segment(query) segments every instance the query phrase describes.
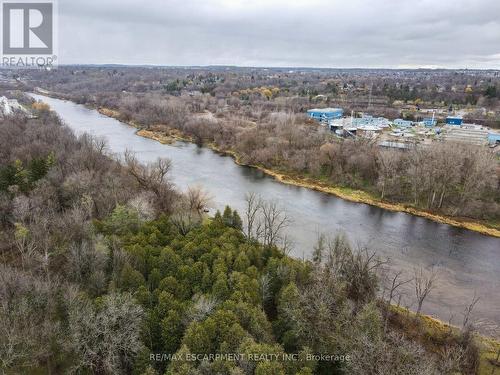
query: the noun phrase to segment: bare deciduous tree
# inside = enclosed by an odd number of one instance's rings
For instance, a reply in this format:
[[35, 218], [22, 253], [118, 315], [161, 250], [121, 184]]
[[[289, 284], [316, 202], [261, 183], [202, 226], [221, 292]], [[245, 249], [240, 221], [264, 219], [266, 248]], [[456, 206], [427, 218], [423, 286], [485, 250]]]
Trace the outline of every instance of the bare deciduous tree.
[[262, 205], [262, 199], [256, 194], [254, 192], [246, 194], [245, 199], [246, 204], [245, 209], [246, 235], [248, 239], [256, 238], [260, 237], [261, 231], [261, 224], [259, 220], [259, 213], [261, 209]]
[[198, 186], [190, 186], [187, 190], [186, 194], [188, 205], [188, 209], [201, 215], [208, 207], [212, 198], [202, 187]]
[[375, 374], [394, 375], [443, 375], [438, 366], [435, 359], [428, 354], [422, 346], [417, 343], [409, 341], [402, 335], [395, 333], [387, 335], [386, 341], [376, 341], [366, 336], [362, 338], [358, 344], [353, 356], [355, 360], [351, 361], [349, 365], [350, 369], [349, 373], [355, 375]]
[[400, 157], [397, 153], [397, 151], [381, 151], [378, 155], [378, 159], [377, 159], [380, 171], [378, 184], [380, 189], [381, 199], [384, 199], [386, 195], [386, 191], [388, 187], [392, 186], [391, 182], [395, 179], [398, 173], [397, 169], [400, 162]]
[[209, 205], [210, 199], [209, 195], [200, 188], [196, 187], [190, 187], [186, 194], [178, 197], [172, 208], [173, 213], [170, 217], [171, 221], [178, 229], [181, 234], [187, 234], [191, 229], [200, 224], [203, 218], [203, 212], [208, 205]]
[[130, 174], [134, 178], [141, 188], [151, 191], [156, 195], [159, 207], [162, 211], [169, 212], [171, 211], [175, 194], [172, 183], [167, 177], [171, 170], [171, 160], [159, 158], [156, 161], [145, 166], [139, 163], [134, 155], [128, 150], [125, 154], [125, 163]]
[[315, 265], [320, 266], [322, 264], [327, 246], [327, 240], [326, 236], [322, 233], [321, 232], [318, 236], [316, 243], [313, 248], [313, 261]]
[[267, 301], [271, 298], [270, 287], [271, 278], [270, 274], [266, 273], [261, 276], [259, 281], [260, 287], [261, 296], [262, 304], [262, 309], [264, 312], [264, 307]]
[[425, 271], [422, 267], [414, 270], [414, 281], [415, 293], [417, 301], [417, 309], [416, 313], [418, 317], [421, 312], [422, 306], [425, 300], [429, 294], [434, 288], [437, 280], [437, 271], [433, 268], [429, 271]]
[[390, 308], [393, 299], [398, 289], [404, 285], [412, 281], [412, 279], [402, 279], [403, 272], [398, 270], [393, 276], [390, 282], [389, 289], [388, 287], [389, 292], [387, 302], [387, 309], [384, 322], [384, 332], [386, 333], [387, 331]]
[[201, 321], [211, 314], [217, 306], [218, 302], [213, 296], [201, 295], [197, 295], [192, 298], [194, 303], [189, 312], [187, 321], [184, 323], [188, 324], [192, 321]]
[[102, 305], [98, 310], [90, 301], [80, 298], [75, 298], [71, 303], [70, 315], [71, 339], [75, 350], [79, 357], [74, 363], [75, 370], [89, 370], [99, 373], [109, 374], [122, 373], [132, 362], [134, 357], [143, 347], [140, 337], [141, 323], [143, 312], [130, 295], [122, 294], [111, 294], [103, 297]]
[[152, 220], [156, 217], [156, 213], [153, 204], [154, 194], [146, 192], [144, 192], [135, 197], [128, 202], [128, 206], [136, 212], [141, 220], [144, 221]]
[[268, 202], [264, 201], [261, 208], [263, 224], [262, 239], [265, 246], [276, 246], [284, 239], [283, 234], [284, 230], [291, 224], [291, 219], [289, 219], [285, 211], [278, 206], [276, 202]]
[[285, 211], [274, 202], [270, 202], [263, 199], [255, 193], [248, 193], [245, 198], [246, 204], [245, 209], [246, 235], [248, 239], [253, 239], [260, 240], [266, 246], [278, 246], [286, 253], [292, 248], [292, 240], [284, 233], [292, 221], [287, 215]]
[[463, 315], [462, 329], [464, 329], [469, 326], [472, 312], [473, 312], [474, 308], [481, 298], [475, 294], [477, 293], [475, 291], [474, 294], [470, 303], [466, 306], [464, 310]]

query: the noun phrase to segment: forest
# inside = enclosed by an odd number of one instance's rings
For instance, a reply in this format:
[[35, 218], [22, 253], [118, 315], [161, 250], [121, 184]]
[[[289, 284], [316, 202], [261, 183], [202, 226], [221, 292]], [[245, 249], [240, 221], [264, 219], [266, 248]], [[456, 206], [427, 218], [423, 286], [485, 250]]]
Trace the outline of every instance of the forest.
[[[84, 135], [77, 138], [45, 105], [35, 105], [35, 118], [19, 115], [1, 120], [0, 153], [0, 370], [6, 374], [148, 374], [184, 375], [208, 374], [247, 375], [368, 374], [477, 374], [480, 356], [472, 322], [464, 318], [463, 327], [430, 333], [419, 311], [436, 278], [421, 269], [409, 280], [396, 273], [387, 287], [379, 276], [386, 271], [384, 262], [368, 249], [352, 247], [341, 235], [331, 239], [320, 235], [311, 260], [291, 259], [277, 243], [285, 216], [274, 203], [249, 193], [245, 212], [238, 213], [229, 207], [209, 218], [204, 212], [207, 197], [201, 189], [177, 190], [170, 178], [171, 161], [160, 159], [148, 165], [141, 165], [130, 152], [120, 162], [109, 156], [105, 141]], [[398, 288], [405, 283], [413, 284], [419, 308], [414, 314], [397, 306]]]

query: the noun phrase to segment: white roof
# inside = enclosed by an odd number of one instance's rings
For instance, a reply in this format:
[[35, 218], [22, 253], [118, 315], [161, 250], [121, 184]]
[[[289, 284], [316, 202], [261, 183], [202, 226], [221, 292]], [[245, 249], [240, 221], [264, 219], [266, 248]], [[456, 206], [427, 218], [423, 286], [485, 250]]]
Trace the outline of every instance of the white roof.
[[307, 111], [310, 112], [338, 112], [343, 110], [340, 108], [319, 108], [321, 109], [316, 108], [315, 109], [311, 109]]
[[371, 125], [363, 125], [358, 127], [359, 130], [372, 131], [380, 131], [381, 129], [380, 127]]

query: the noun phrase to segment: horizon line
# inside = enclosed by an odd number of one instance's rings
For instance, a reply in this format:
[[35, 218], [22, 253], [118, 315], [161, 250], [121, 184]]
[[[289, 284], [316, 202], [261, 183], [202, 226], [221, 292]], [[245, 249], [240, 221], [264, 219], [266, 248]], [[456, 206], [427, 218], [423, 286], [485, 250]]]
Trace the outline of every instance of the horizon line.
[[[253, 69], [278, 69], [301, 70], [386, 70], [399, 71], [403, 70], [444, 71], [485, 71], [500, 72], [500, 68], [473, 68], [465, 67], [461, 68], [443, 67], [326, 67], [304, 66], [277, 66], [255, 65], [239, 65], [223, 64], [181, 65], [147, 64], [111, 63], [71, 63], [67, 64], [56, 64], [61, 67], [79, 66], [102, 67], [142, 67], [165, 68], [230, 68]], [[15, 68], [1, 67], [8, 70], [15, 70]]]

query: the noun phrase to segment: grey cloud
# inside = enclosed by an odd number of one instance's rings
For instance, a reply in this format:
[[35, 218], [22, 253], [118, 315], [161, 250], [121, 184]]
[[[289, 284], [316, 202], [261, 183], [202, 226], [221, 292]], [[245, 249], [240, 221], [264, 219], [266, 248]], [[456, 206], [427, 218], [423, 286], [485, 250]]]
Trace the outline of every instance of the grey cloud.
[[368, 67], [418, 67], [423, 66], [500, 68], [500, 2], [496, 0], [397, 0], [300, 0], [292, 1], [278, 0], [256, 1], [234, 0], [151, 0], [142, 2], [129, 0], [59, 0], [60, 26], [60, 63], [109, 63], [175, 65], [205, 65], [216, 64], [273, 66]]

